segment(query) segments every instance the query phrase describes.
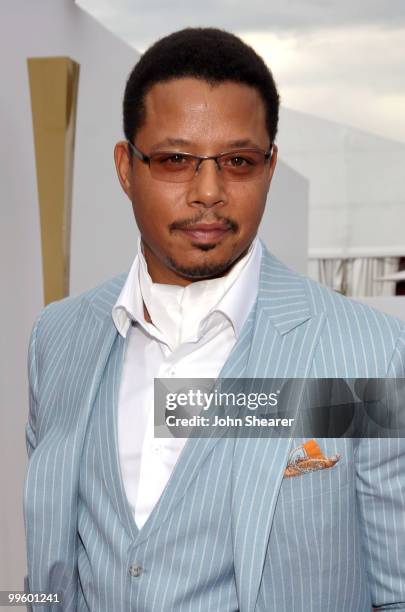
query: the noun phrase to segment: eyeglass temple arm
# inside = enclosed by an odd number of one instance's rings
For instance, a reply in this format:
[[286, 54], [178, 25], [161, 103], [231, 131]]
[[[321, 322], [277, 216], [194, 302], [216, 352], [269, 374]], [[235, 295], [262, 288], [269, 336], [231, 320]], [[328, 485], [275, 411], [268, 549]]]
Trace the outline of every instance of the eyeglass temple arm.
[[273, 151], [274, 146], [275, 145], [271, 144], [267, 152], [265, 152], [265, 159], [267, 160], [272, 157], [271, 156]]
[[128, 140], [127, 142], [130, 148], [136, 157], [145, 163], [150, 163], [150, 158], [146, 155], [140, 151]]

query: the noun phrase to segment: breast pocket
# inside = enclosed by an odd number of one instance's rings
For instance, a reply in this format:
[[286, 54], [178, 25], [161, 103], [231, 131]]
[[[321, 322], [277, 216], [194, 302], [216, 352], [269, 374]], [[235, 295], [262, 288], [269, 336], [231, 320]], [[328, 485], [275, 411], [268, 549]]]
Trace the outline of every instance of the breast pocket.
[[345, 458], [341, 457], [339, 461], [334, 466], [305, 473], [298, 476], [284, 477], [280, 489], [279, 496], [279, 500], [285, 503], [295, 503], [300, 500], [311, 499], [317, 496], [324, 495], [332, 495], [338, 491], [343, 487], [348, 486], [354, 479], [354, 474], [350, 469]]

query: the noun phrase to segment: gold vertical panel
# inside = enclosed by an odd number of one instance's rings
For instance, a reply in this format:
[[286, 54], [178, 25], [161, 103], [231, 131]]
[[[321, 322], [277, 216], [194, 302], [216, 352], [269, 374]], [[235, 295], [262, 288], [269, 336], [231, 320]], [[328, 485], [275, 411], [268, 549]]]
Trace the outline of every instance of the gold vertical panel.
[[27, 59], [28, 67], [35, 149], [37, 181], [40, 215], [44, 293], [45, 304], [69, 295], [70, 242], [74, 148], [79, 70], [79, 64], [66, 57], [41, 57]]

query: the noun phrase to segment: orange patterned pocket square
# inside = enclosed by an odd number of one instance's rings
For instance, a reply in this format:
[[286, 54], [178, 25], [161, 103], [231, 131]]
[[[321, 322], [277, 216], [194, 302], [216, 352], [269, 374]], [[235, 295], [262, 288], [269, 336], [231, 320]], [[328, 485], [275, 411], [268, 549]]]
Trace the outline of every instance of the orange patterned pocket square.
[[294, 449], [290, 453], [288, 463], [284, 473], [284, 477], [293, 477], [313, 471], [320, 470], [334, 466], [338, 462], [342, 455], [338, 454], [331, 457], [326, 457], [322, 452], [316, 440], [312, 439]]

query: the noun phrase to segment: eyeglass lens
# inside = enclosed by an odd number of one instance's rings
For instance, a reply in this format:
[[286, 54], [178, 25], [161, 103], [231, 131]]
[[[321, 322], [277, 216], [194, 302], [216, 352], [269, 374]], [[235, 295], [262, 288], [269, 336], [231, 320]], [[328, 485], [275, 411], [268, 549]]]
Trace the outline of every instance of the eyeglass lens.
[[[171, 152], [154, 153], [150, 158], [150, 168], [152, 176], [157, 179], [172, 182], [185, 182], [192, 180], [200, 165], [209, 160], [206, 160], [186, 154]], [[260, 175], [263, 171], [266, 158], [264, 153], [256, 150], [245, 150], [243, 151], [234, 151], [220, 155], [214, 160], [210, 160], [218, 165], [222, 175], [225, 180], [236, 181], [248, 180]]]

